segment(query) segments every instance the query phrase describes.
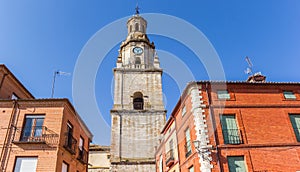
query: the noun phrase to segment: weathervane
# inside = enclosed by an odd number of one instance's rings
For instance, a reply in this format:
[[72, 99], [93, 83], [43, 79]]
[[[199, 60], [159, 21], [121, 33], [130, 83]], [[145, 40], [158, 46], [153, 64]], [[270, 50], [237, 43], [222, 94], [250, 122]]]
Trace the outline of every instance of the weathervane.
[[140, 8], [138, 6], [138, 0], [137, 0], [136, 9], [135, 7], [136, 13], [135, 12], [136, 15], [140, 14], [139, 10]]

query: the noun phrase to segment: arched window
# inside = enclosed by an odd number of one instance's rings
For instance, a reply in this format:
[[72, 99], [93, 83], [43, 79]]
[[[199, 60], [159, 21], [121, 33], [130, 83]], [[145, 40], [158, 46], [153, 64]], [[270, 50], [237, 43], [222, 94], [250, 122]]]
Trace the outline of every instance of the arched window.
[[139, 26], [137, 22], [135, 25], [135, 31], [139, 31]]
[[130, 32], [132, 32], [132, 25], [130, 25]]
[[143, 110], [144, 101], [143, 98], [143, 94], [140, 92], [135, 92], [133, 96], [133, 108], [136, 110]]
[[135, 64], [140, 65], [141, 64], [141, 60], [140, 57], [136, 57], [135, 60]]
[[145, 28], [143, 24], [142, 27], [142, 32], [145, 32]]

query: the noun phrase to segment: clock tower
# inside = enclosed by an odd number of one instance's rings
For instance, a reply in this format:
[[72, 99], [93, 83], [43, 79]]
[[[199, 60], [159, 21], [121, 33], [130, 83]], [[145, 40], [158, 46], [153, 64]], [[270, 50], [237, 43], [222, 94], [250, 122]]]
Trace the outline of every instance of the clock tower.
[[155, 171], [155, 150], [159, 142], [160, 132], [165, 123], [166, 113], [163, 102], [162, 89], [162, 70], [160, 67], [159, 59], [156, 53], [154, 43], [150, 41], [146, 33], [147, 25], [147, 21], [139, 15], [138, 10], [136, 14], [127, 21], [128, 34], [125, 40], [121, 43], [117, 60], [116, 68], [114, 68], [114, 104], [111, 113], [111, 171], [126, 172], [134, 172], [132, 171], [144, 172]]

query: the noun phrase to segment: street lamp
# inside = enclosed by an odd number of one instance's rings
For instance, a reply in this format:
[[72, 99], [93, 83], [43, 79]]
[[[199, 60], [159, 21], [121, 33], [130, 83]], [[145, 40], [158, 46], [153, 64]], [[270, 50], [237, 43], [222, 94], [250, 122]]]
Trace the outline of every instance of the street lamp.
[[212, 159], [212, 158], [208, 156], [209, 150], [212, 150], [212, 145], [201, 145], [201, 141], [199, 140], [194, 140], [193, 143], [196, 150], [199, 155], [201, 155], [202, 158], [206, 160], [211, 161]]

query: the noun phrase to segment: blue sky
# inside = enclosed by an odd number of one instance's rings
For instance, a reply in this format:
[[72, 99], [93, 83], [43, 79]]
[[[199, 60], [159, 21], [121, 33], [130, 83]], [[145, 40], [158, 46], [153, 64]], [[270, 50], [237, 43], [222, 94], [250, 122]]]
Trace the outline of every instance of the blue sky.
[[[261, 72], [266, 75], [268, 81], [299, 81], [300, 36], [300, 0], [285, 1], [281, 0], [247, 1], [214, 1], [192, 0], [188, 1], [176, 0], [169, 1], [153, 0], [140, 0], [139, 4], [141, 13], [160, 13], [179, 17], [192, 24], [204, 33], [216, 50], [221, 60], [227, 80], [244, 80], [248, 77], [244, 72], [247, 66], [244, 56], [249, 56], [254, 64], [253, 72]], [[54, 70], [58, 70], [73, 73], [76, 61], [82, 49], [89, 39], [98, 31], [105, 26], [116, 20], [133, 14], [136, 3], [134, 0], [115, 0], [105, 1], [93, 0], [89, 1], [53, 0], [40, 1], [36, 0], [29, 0], [25, 1], [0, 1], [0, 62], [6, 65], [32, 93], [37, 98], [49, 98], [51, 94], [51, 88]], [[105, 120], [110, 125], [110, 116], [109, 111], [112, 106], [111, 89], [112, 69], [115, 65], [118, 45], [113, 47], [99, 67], [97, 75], [95, 92], [98, 105]], [[150, 35], [150, 39], [155, 42], [156, 48], [172, 53], [181, 59], [192, 71], [196, 80], [202, 80], [209, 79], [203, 65], [189, 49], [175, 40], [155, 35]], [[169, 116], [179, 97], [180, 91], [173, 76], [163, 75], [163, 89], [166, 101], [166, 107]], [[72, 103], [72, 76], [58, 76], [56, 82], [55, 97], [67, 97]], [[99, 128], [89, 121], [98, 121], [87, 112], [81, 115], [94, 134], [94, 143], [103, 144], [109, 144], [109, 133], [101, 133]]]

